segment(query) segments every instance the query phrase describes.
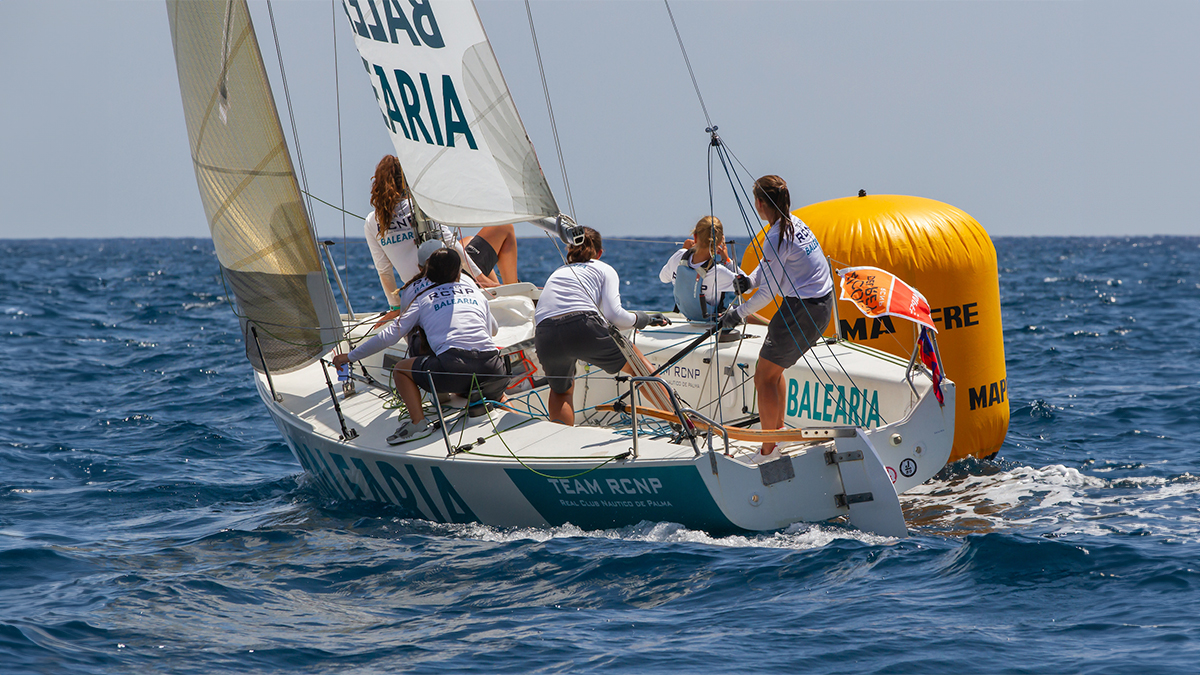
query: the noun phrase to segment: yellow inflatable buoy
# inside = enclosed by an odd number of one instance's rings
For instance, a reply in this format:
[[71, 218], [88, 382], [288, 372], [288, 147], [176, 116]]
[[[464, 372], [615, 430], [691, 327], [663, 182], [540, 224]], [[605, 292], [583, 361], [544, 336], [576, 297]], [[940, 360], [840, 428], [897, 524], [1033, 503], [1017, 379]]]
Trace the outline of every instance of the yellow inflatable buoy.
[[[989, 457], [997, 453], [1007, 433], [1009, 410], [995, 246], [981, 225], [965, 212], [947, 204], [919, 197], [891, 195], [867, 195], [860, 191], [860, 196], [831, 200], [803, 207], [792, 212], [811, 228], [834, 267], [875, 266], [893, 273], [922, 293], [929, 302], [938, 331], [937, 337], [946, 375], [956, 383], [955, 434], [951, 462], [970, 456]], [[843, 337], [905, 358], [911, 355], [917, 332], [910, 322], [889, 317], [868, 319], [849, 301], [837, 302], [838, 326]], [[743, 255], [742, 268], [749, 271], [757, 267], [764, 227]], [[774, 313], [774, 302], [759, 313], [767, 318]], [[832, 323], [826, 335], [833, 335]]]

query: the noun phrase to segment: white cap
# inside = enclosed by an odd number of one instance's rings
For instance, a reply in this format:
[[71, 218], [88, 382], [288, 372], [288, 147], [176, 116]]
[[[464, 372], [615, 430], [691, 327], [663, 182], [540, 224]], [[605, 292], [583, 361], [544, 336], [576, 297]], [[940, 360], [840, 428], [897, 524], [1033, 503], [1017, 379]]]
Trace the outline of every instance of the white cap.
[[424, 266], [431, 255], [436, 251], [445, 248], [445, 244], [439, 239], [434, 239], [423, 242], [419, 247], [417, 254], [417, 265]]

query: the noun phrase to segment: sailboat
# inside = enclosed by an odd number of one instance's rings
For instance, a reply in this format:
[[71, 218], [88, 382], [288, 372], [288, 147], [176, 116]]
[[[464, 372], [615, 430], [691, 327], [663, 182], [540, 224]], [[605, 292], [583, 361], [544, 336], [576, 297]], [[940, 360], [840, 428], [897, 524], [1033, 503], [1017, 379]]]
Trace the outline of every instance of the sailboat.
[[[649, 356], [651, 370], [619, 379], [580, 365], [574, 428], [552, 423], [544, 415], [547, 388], [532, 346], [534, 308], [542, 291], [530, 283], [509, 284], [489, 291], [492, 312], [502, 326], [496, 341], [515, 375], [506, 400], [478, 414], [432, 397], [429, 403], [439, 431], [420, 441], [390, 447], [385, 440], [397, 424], [387, 373], [404, 354], [403, 342], [368, 359], [345, 382], [338, 382], [331, 355], [371, 335], [377, 315], [339, 311], [330, 280], [337, 266], [325, 267], [289, 155], [245, 0], [203, 3], [167, 1], [193, 164], [223, 277], [233, 295], [258, 393], [292, 452], [316, 486], [332, 498], [392, 504], [409, 517], [507, 527], [573, 524], [585, 529], [616, 528], [647, 521], [667, 521], [714, 533], [775, 530], [796, 523], [841, 519], [862, 530], [892, 537], [907, 536], [899, 495], [927, 481], [948, 462], [954, 431], [954, 382], [934, 379], [915, 353], [909, 361], [832, 337], [786, 373], [788, 430], [756, 430], [753, 370], [766, 329], [750, 326], [731, 338], [676, 314], [672, 325], [623, 335]], [[382, 1], [345, 0], [342, 6], [417, 205], [431, 220], [462, 228], [531, 221], [569, 243], [579, 232], [557, 208], [471, 0]], [[756, 464], [756, 450], [764, 439], [780, 442], [780, 458]]]

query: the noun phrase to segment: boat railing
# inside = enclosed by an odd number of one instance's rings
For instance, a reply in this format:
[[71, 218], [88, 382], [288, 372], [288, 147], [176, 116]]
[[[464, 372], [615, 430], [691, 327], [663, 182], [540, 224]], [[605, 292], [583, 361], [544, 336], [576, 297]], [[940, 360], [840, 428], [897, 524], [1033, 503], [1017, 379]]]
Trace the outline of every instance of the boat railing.
[[725, 454], [729, 454], [729, 436], [724, 426], [692, 408], [681, 405], [678, 396], [666, 381], [656, 376], [634, 376], [628, 378], [630, 386], [630, 410], [633, 445], [632, 451], [634, 459], [638, 456], [639, 400], [638, 391], [642, 385], [657, 384], [666, 391], [674, 412], [681, 424], [681, 432], [690, 442], [697, 457], [701, 454], [696, 441], [695, 429], [688, 417], [693, 416], [709, 425], [708, 438], [709, 451], [712, 451], [712, 430], [717, 428], [723, 437]]
[[[933, 381], [933, 373], [928, 370], [920, 359], [920, 340], [915, 340], [908, 364], [905, 371], [905, 379], [916, 396], [920, 395], [912, 378], [913, 373], [918, 371], [924, 373]], [[938, 364], [944, 363], [936, 337], [931, 331], [929, 336]]]
[[719, 423], [702, 413], [692, 408], [684, 408], [681, 410], [687, 414], [695, 417], [706, 423], [709, 427], [708, 434], [708, 446], [711, 453], [712, 449], [712, 444], [713, 428], [717, 429], [722, 435], [724, 443], [724, 454], [728, 456], [730, 453], [728, 432], [723, 424]]
[[346, 307], [349, 320], [354, 322], [355, 318], [355, 314], [351, 304], [350, 299], [343, 282], [329, 247], [337, 244], [332, 240], [318, 241], [319, 246], [325, 254], [329, 264], [329, 268], [333, 274]]

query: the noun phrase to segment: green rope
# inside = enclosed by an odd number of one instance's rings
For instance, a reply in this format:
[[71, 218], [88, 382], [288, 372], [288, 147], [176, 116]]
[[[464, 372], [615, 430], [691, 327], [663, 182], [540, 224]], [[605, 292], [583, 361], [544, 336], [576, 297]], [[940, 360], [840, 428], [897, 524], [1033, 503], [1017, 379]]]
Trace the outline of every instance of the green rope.
[[342, 213], [346, 214], [359, 219], [364, 219], [364, 217], [360, 216], [328, 202], [323, 200], [307, 191], [301, 190], [302, 193], [311, 198]]
[[[624, 453], [610, 457], [599, 465], [575, 474], [564, 476], [557, 476], [544, 473], [537, 470], [525, 463], [511, 448], [504, 439], [491, 414], [491, 410], [487, 409], [488, 420], [494, 431], [492, 435], [483, 438], [497, 437], [513, 459], [514, 459], [525, 469], [540, 477], [560, 480], [573, 479], [591, 473], [616, 460], [626, 457], [629, 453]], [[463, 454], [469, 454], [480, 457], [504, 458], [504, 455], [496, 455], [477, 453], [472, 450], [465, 450]], [[505, 430], [514, 429], [533, 420], [532, 416], [524, 421]], [[473, 374], [472, 379], [472, 390], [478, 386], [477, 375]], [[544, 459], [574, 459], [567, 457], [550, 457]], [[485, 406], [488, 401], [484, 400]]]

